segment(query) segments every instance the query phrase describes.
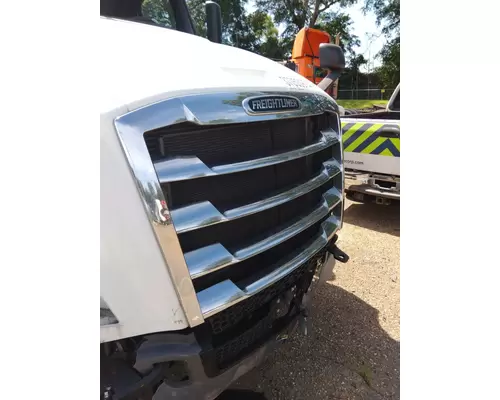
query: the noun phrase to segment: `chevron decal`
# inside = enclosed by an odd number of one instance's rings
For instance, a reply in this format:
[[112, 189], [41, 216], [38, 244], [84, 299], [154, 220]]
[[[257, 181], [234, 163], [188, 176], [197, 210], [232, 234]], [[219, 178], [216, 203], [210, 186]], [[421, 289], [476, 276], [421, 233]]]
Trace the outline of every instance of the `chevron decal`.
[[392, 140], [396, 140], [394, 139], [386, 139], [385, 141], [381, 143], [378, 147], [371, 152], [371, 154], [380, 155], [384, 155], [396, 157], [400, 157], [400, 151], [392, 141]]
[[365, 122], [351, 122], [342, 124], [343, 135], [343, 144], [345, 152], [350, 152], [395, 157], [400, 157], [400, 138], [385, 137], [382, 132], [384, 127], [389, 127], [399, 129], [399, 123], [372, 123], [364, 121]]

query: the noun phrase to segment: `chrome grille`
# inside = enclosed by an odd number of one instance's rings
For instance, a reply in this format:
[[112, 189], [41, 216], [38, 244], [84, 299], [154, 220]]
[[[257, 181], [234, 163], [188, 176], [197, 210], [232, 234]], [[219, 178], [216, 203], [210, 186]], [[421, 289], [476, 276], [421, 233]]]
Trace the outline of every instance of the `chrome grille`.
[[[117, 128], [135, 174], [191, 326], [261, 292], [289, 275], [322, 250], [341, 224], [343, 179], [339, 120], [332, 101], [325, 96], [300, 93], [296, 95], [304, 105], [301, 110], [286, 113], [248, 116], [241, 107], [242, 99], [263, 93], [227, 94], [193, 96], [165, 101], [127, 115], [117, 120]], [[143, 155], [146, 150], [151, 164], [142, 161], [138, 169], [136, 156]], [[139, 131], [143, 134], [142, 143], [135, 137]]]
[[[315, 236], [320, 235], [315, 251], [327, 242], [327, 236], [322, 225], [342, 199], [340, 179], [334, 180], [341, 172], [340, 160], [335, 159], [333, 148], [339, 145], [337, 119], [326, 114], [265, 122], [205, 127], [190, 123], [166, 127], [144, 134], [168, 205], [190, 275], [194, 282], [203, 315], [207, 317], [262, 290], [262, 284], [253, 282], [253, 286], [245, 287], [241, 283], [267, 269], [269, 261], [279, 262], [291, 254], [287, 248], [278, 253], [275, 261], [264, 258], [264, 262], [255, 263], [254, 257], [271, 249], [315, 225]], [[304, 261], [301, 251], [298, 259], [275, 267], [291, 271]], [[265, 171], [267, 177], [259, 179], [254, 170]], [[330, 222], [340, 220], [340, 215], [331, 217]], [[335, 229], [339, 223], [335, 223], [327, 229]]]

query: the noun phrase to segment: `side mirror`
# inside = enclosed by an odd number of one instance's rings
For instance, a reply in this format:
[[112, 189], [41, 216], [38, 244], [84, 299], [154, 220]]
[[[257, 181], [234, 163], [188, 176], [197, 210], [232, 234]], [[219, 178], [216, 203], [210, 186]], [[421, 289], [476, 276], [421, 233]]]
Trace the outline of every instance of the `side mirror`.
[[327, 92], [339, 77], [345, 68], [345, 57], [342, 48], [337, 45], [329, 43], [322, 43], [319, 47], [320, 68], [328, 69], [328, 74], [317, 86], [321, 89]]
[[343, 51], [341, 47], [337, 45], [329, 43], [321, 43], [319, 46], [319, 51], [320, 67], [328, 69], [332, 71], [338, 71], [342, 72], [345, 68], [345, 57]]
[[219, 4], [210, 0], [205, 3], [206, 16], [207, 32], [207, 37], [210, 41], [218, 43], [222, 43], [222, 23], [221, 10]]

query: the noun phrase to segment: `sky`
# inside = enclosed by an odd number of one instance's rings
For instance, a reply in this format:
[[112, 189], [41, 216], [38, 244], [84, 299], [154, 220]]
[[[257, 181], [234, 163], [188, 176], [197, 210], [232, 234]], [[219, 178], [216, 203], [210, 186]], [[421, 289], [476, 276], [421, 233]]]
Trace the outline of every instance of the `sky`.
[[[381, 33], [381, 27], [377, 27], [375, 15], [371, 12], [364, 15], [362, 11], [362, 4], [357, 4], [346, 9], [345, 12], [350, 15], [353, 21], [353, 33], [357, 35], [361, 42], [361, 46], [356, 49], [356, 53], [364, 55], [366, 59], [370, 60], [371, 68], [381, 65], [380, 60], [376, 59], [375, 56], [381, 49], [385, 41], [384, 37]], [[366, 69], [366, 66], [360, 70]]]
[[[376, 16], [371, 12], [364, 15], [361, 10], [363, 4], [360, 2], [342, 11], [350, 15], [353, 21], [353, 33], [357, 35], [361, 42], [360, 47], [355, 49], [357, 54], [363, 54], [366, 59], [370, 60], [370, 65], [361, 67], [360, 70], [365, 71], [369, 68], [368, 67], [372, 69], [380, 65], [380, 60], [376, 59], [375, 56], [383, 46], [385, 39], [383, 35], [381, 35], [381, 28], [376, 25]], [[250, 0], [246, 7], [247, 11], [251, 12], [255, 10], [255, 4], [254, 0]]]

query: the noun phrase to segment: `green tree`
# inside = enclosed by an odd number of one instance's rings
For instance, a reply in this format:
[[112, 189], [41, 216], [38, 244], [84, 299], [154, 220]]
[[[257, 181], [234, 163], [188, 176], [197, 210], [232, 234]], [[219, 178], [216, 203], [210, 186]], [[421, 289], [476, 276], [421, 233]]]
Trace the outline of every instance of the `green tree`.
[[285, 50], [279, 37], [278, 29], [275, 25], [270, 15], [258, 10], [244, 18], [244, 26], [246, 29], [246, 35], [243, 35], [242, 45], [241, 47], [272, 59], [281, 59], [285, 58]]
[[400, 82], [400, 0], [365, 0], [364, 12], [373, 11], [377, 18], [377, 24], [382, 27], [382, 33], [386, 36], [387, 40], [383, 47], [377, 56], [381, 59], [382, 63], [376, 71], [385, 87], [389, 87], [393, 88]]
[[332, 38], [339, 33], [340, 39], [340, 45], [348, 57], [351, 58], [355, 57], [355, 47], [360, 47], [360, 39], [356, 35], [352, 33], [352, 26], [353, 22], [349, 15], [339, 12], [334, 12], [330, 11], [323, 14], [318, 17], [317, 24], [312, 27], [328, 32]]
[[[245, 15], [245, 11], [244, 7], [248, 0], [218, 0], [221, 9], [222, 23], [222, 33], [223, 43], [239, 47], [243, 36], [245, 35], [246, 31], [244, 23]], [[187, 0], [187, 3], [197, 34], [201, 36], [206, 36], [206, 23], [205, 0]]]
[[[352, 21], [348, 15], [342, 13], [329, 10], [332, 6], [342, 6], [354, 3], [358, 0], [256, 0], [257, 10], [249, 14], [244, 10], [248, 0], [217, 0], [221, 8], [222, 22], [222, 33], [223, 43], [251, 51], [272, 59], [285, 59], [290, 57], [295, 36], [302, 27], [309, 26], [324, 30], [333, 36], [340, 33], [341, 45], [348, 55], [354, 55], [354, 48], [359, 45], [359, 38], [352, 33]], [[172, 26], [172, 14], [168, 0], [143, 0], [143, 11], [161, 25]], [[198, 36], [206, 36], [206, 23], [205, 0], [186, 0]], [[277, 24], [283, 24], [286, 29], [280, 37]]]
[[174, 27], [173, 21], [175, 20], [172, 18], [173, 12], [169, 2], [161, 0], [144, 0], [142, 3], [142, 14], [150, 18], [157, 23], [163, 26], [170, 27]]
[[352, 21], [348, 15], [332, 11], [332, 7], [342, 8], [348, 6], [357, 2], [357, 0], [256, 0], [256, 4], [258, 9], [273, 16], [274, 23], [283, 26], [284, 30], [280, 39], [280, 44], [283, 48], [286, 56], [290, 56], [294, 40], [299, 30], [305, 27], [315, 27], [326, 31], [331, 35], [340, 34], [342, 44], [348, 52], [352, 52], [355, 45], [359, 45], [359, 39], [350, 32]]
[[257, 7], [262, 11], [273, 15], [275, 23], [280, 24], [285, 24], [288, 31], [296, 33], [302, 28], [306, 26], [314, 26], [317, 22], [321, 14], [329, 10], [332, 6], [336, 5], [343, 7], [356, 3], [358, 0], [256, 0]]
[[365, 13], [368, 11], [373, 11], [377, 19], [376, 21], [379, 26], [382, 26], [382, 33], [388, 36], [396, 35], [400, 36], [400, 0], [365, 0], [365, 4], [363, 9]]
[[339, 81], [339, 88], [343, 90], [347, 90], [349, 89], [353, 90], [358, 89], [360, 84], [363, 79], [364, 75], [360, 71], [360, 66], [367, 64], [368, 60], [361, 54], [358, 54], [350, 57], [346, 70], [343, 72]]
[[395, 88], [400, 81], [400, 38], [399, 36], [387, 42], [380, 51], [379, 56], [382, 62], [380, 67], [376, 68], [376, 72], [385, 87]]
[[[285, 52], [281, 40], [278, 34], [278, 30], [268, 13], [258, 10], [250, 14], [246, 13], [244, 7], [248, 0], [220, 0], [221, 12], [223, 24], [222, 29], [223, 43], [254, 52], [270, 58], [285, 58]], [[206, 36], [206, 18], [204, 4], [205, 0], [186, 0], [197, 32], [200, 36]], [[149, 0], [152, 1], [162, 1], [160, 0]]]
[[356, 55], [350, 59], [349, 66], [350, 69], [356, 72], [358, 72], [361, 66], [366, 64], [369, 62], [368, 61], [362, 54], [358, 54]]

